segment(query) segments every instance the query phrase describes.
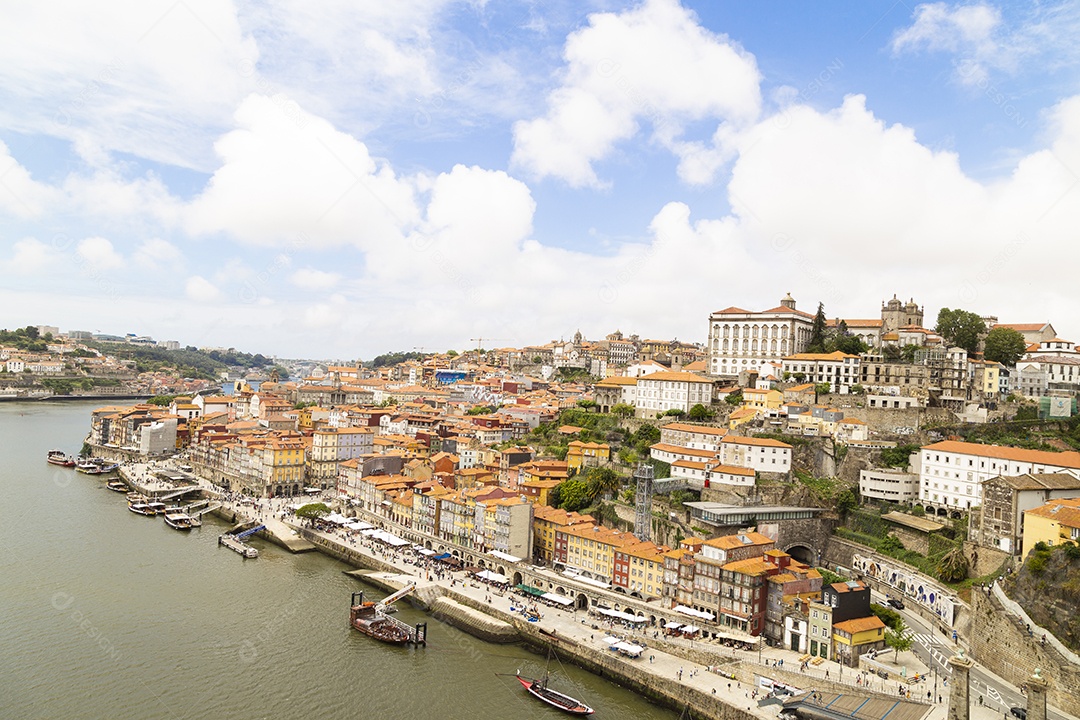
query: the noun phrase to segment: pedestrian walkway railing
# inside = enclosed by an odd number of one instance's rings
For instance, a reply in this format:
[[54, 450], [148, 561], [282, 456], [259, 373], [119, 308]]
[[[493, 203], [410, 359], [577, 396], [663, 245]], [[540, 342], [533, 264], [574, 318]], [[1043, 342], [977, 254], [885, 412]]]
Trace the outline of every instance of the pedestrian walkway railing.
[[1080, 665], [1080, 657], [1066, 647], [1050, 632], [1042, 628], [1035, 623], [1019, 604], [1010, 599], [1003, 591], [999, 583], [995, 582], [992, 586], [991, 591], [1000, 604], [1023, 624], [1029, 628], [1033, 638], [1036, 631], [1041, 632], [1046, 644], [1052, 647], [1069, 662]]

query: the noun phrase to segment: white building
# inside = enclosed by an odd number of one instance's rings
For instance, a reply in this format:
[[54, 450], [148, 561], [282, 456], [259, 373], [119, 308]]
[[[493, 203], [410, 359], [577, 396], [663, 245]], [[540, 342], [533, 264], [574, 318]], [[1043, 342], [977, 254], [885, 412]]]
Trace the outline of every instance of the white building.
[[695, 404], [710, 405], [712, 400], [712, 381], [694, 374], [685, 372], [665, 372], [652, 373], [638, 378], [636, 408], [638, 417], [647, 417], [675, 409], [688, 412]]
[[660, 443], [701, 450], [718, 451], [721, 439], [727, 434], [727, 429], [717, 427], [675, 422], [667, 424], [661, 427]]
[[852, 385], [860, 383], [860, 357], [836, 351], [832, 353], [799, 353], [783, 357], [782, 365], [784, 374], [789, 373], [797, 378], [799, 382], [826, 383], [830, 384], [830, 392], [848, 394]]
[[893, 468], [884, 468], [880, 469], [864, 469], [860, 471], [859, 490], [861, 498], [879, 500], [902, 504], [907, 504], [916, 500], [919, 496], [919, 478], [916, 474]]
[[810, 339], [814, 316], [796, 309], [794, 299], [787, 295], [779, 306], [762, 312], [755, 312], [736, 307], [731, 307], [712, 313], [709, 319], [708, 353], [707, 366], [709, 374], [734, 376], [745, 371], [755, 371], [767, 376], [769, 364], [781, 361], [784, 357], [804, 351]]
[[727, 436], [721, 441], [719, 459], [721, 464], [751, 469], [759, 472], [780, 473], [787, 473], [791, 471], [792, 446], [770, 438]]
[[1080, 452], [1054, 452], [954, 441], [949, 440], [922, 447], [920, 454], [921, 463], [919, 501], [928, 511], [935, 510], [940, 515], [953, 511], [965, 511], [982, 503], [982, 482], [1000, 475], [1020, 475], [1026, 473], [1039, 473], [1068, 472], [1080, 478]]

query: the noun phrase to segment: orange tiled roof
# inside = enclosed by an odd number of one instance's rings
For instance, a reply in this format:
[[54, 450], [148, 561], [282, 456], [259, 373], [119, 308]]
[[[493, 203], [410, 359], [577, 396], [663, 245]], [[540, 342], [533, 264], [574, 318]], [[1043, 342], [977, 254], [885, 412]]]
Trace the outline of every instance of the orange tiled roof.
[[1005, 446], [989, 445], [959, 441], [946, 440], [922, 447], [922, 449], [1000, 459], [1073, 468], [1080, 468], [1080, 452], [1073, 451], [1059, 452], [1032, 450]]
[[865, 618], [857, 618], [834, 624], [834, 630], [840, 630], [852, 635], [862, 632], [878, 629], [884, 629], [885, 625], [879, 617], [873, 615]]

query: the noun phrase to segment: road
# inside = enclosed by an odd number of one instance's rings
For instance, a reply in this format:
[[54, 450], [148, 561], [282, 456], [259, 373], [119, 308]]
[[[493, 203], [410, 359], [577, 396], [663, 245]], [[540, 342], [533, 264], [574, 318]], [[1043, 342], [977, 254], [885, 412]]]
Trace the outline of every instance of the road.
[[[897, 611], [913, 634], [912, 648], [926, 665], [937, 672], [936, 682], [945, 684], [937, 686], [937, 692], [942, 695], [942, 689], [947, 686], [951, 670], [948, 664], [948, 658], [956, 654], [958, 646], [919, 615], [905, 608]], [[984, 668], [976, 662], [970, 673], [970, 697], [977, 706], [981, 697], [983, 706], [1007, 716], [1011, 707], [1026, 707], [1026, 697], [1015, 688]], [[1051, 720], [1075, 720], [1072, 716], [1048, 705], [1047, 714]], [[885, 596], [872, 592], [874, 602], [885, 604]]]

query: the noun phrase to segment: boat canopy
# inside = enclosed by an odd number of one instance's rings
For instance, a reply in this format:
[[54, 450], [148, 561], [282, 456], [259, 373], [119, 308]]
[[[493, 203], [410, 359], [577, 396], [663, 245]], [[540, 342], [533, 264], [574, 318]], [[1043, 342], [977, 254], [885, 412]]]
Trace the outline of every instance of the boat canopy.
[[574, 600], [554, 593], [544, 593], [541, 598], [558, 604], [564, 606], [569, 606], [573, 604]]

